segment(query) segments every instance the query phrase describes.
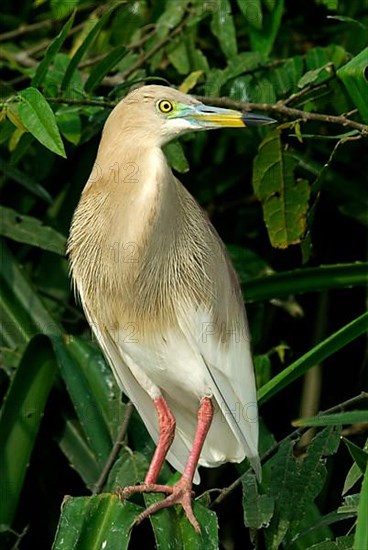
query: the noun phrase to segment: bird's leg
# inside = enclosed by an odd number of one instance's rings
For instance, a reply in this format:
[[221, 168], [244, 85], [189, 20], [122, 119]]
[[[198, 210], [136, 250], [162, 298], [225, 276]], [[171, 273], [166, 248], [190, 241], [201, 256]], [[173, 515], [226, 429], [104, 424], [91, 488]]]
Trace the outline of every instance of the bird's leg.
[[174, 439], [176, 423], [176, 420], [163, 397], [161, 396], [154, 401], [158, 415], [159, 425], [159, 440], [144, 481], [145, 484], [156, 483], [159, 474], [166, 457], [168, 451]]
[[153, 513], [161, 509], [169, 507], [176, 504], [182, 505], [188, 519], [198, 533], [200, 532], [200, 527], [194, 515], [191, 502], [192, 490], [192, 483], [202, 448], [213, 418], [213, 405], [210, 398], [204, 397], [201, 401], [200, 407], [198, 411], [198, 421], [196, 433], [191, 451], [185, 468], [181, 478], [174, 486], [157, 485], [153, 483], [150, 483], [136, 487], [140, 492], [162, 492], [170, 494], [164, 500], [154, 503], [138, 516], [135, 523], [138, 524]]
[[146, 492], [155, 489], [149, 489], [150, 486], [167, 488], [164, 486], [160, 486], [156, 484], [157, 479], [169, 449], [174, 439], [176, 422], [174, 417], [166, 402], [162, 396], [158, 397], [154, 402], [157, 412], [159, 424], [159, 439], [147, 473], [143, 485], [130, 486], [118, 489], [117, 493], [122, 500], [137, 492]]

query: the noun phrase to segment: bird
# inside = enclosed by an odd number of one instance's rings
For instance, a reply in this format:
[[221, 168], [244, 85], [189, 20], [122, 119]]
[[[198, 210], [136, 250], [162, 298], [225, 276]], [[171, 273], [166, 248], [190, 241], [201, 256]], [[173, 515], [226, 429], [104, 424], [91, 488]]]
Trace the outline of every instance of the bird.
[[[201, 530], [192, 508], [192, 485], [200, 482], [198, 466], [215, 467], [227, 462], [242, 462], [246, 456], [259, 479], [261, 471], [258, 449], [258, 414], [255, 379], [247, 318], [239, 282], [224, 245], [206, 213], [172, 172], [162, 149], [165, 144], [185, 133], [228, 127], [240, 128], [273, 122], [266, 116], [208, 105], [170, 86], [144, 85], [129, 92], [114, 108], [105, 122], [95, 162], [72, 219], [67, 248], [72, 282], [89, 323], [123, 393], [133, 402], [156, 446], [151, 462], [143, 483], [121, 489], [119, 495], [124, 499], [137, 492], [160, 492], [167, 496], [143, 511], [137, 519], [137, 523], [160, 509], [179, 503], [196, 532]], [[158, 484], [158, 478], [165, 459], [182, 475], [174, 486]]]

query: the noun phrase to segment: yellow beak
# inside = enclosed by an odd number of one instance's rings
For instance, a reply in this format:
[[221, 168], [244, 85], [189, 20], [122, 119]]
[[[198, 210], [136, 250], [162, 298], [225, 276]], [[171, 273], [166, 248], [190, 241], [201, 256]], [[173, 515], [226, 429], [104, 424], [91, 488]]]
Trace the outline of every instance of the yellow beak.
[[212, 128], [214, 129], [222, 127], [240, 127], [262, 125], [276, 122], [275, 120], [263, 115], [222, 108], [218, 108], [201, 104], [195, 106], [191, 111], [186, 113], [186, 118], [195, 122], [204, 128]]

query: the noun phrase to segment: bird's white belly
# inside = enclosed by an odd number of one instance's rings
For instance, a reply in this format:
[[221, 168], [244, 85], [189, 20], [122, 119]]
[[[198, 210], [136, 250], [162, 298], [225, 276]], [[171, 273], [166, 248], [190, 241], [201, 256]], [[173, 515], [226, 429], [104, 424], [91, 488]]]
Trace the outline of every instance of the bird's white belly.
[[200, 399], [205, 396], [212, 396], [213, 392], [211, 379], [199, 351], [188, 344], [179, 329], [171, 329], [164, 336], [159, 335], [148, 341], [143, 341], [139, 337], [129, 336], [121, 331], [119, 341], [119, 350], [123, 360], [139, 383], [154, 400], [163, 392], [173, 397], [176, 401], [188, 405], [188, 400], [192, 402], [194, 408], [198, 407]]

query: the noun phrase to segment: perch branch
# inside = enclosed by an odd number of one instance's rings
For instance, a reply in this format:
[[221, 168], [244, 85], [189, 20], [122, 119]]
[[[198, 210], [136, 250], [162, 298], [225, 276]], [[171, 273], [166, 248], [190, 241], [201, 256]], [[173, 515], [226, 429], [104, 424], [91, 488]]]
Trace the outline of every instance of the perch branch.
[[103, 469], [94, 487], [93, 494], [95, 495], [100, 493], [105, 483], [109, 473], [117, 458], [124, 441], [125, 436], [127, 431], [130, 419], [134, 408], [132, 402], [129, 401], [126, 406], [125, 414], [115, 442]]
[[275, 104], [257, 103], [235, 101], [225, 97], [219, 98], [196, 96], [198, 100], [217, 106], [249, 111], [262, 111], [276, 114], [284, 116], [288, 118], [300, 119], [303, 121], [316, 121], [340, 125], [357, 130], [364, 135], [368, 135], [368, 125], [351, 120], [344, 115], [331, 115], [320, 113], [307, 112], [297, 109], [288, 107], [280, 101]]

